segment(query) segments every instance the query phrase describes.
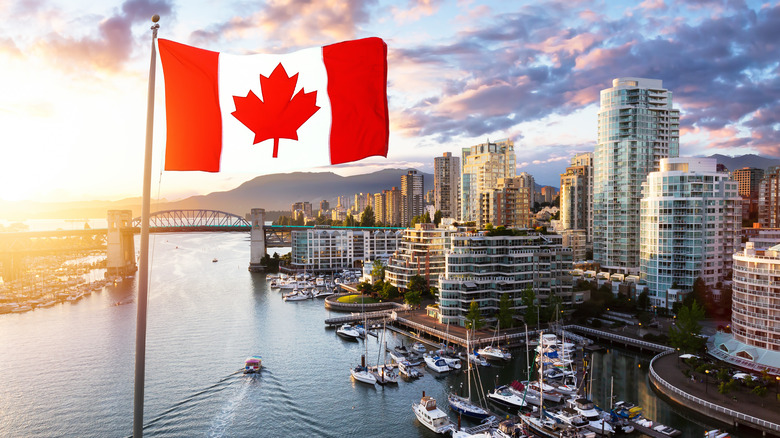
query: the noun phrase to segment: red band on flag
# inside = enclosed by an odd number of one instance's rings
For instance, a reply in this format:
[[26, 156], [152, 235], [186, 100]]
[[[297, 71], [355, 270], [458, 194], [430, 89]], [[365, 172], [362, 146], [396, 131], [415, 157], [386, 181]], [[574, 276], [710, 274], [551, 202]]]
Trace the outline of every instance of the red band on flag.
[[165, 77], [167, 139], [165, 159], [165, 170], [200, 170], [212, 172], [219, 172], [222, 136], [222, 126], [218, 90], [218, 61], [219, 53], [189, 46], [163, 39], [157, 39]]
[[331, 165], [354, 161], [370, 156], [387, 156], [389, 136], [389, 122], [387, 100], [387, 46], [381, 38], [368, 38], [359, 40], [348, 41], [322, 47], [325, 67], [328, 73], [328, 94], [331, 101], [333, 118], [331, 128], [330, 145]]

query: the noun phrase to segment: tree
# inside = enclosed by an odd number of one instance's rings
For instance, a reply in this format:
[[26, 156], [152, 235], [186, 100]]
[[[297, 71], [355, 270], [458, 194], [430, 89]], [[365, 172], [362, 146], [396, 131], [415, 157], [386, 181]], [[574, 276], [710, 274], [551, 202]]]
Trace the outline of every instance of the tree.
[[383, 280], [385, 275], [385, 267], [381, 260], [377, 259], [373, 262], [371, 274], [371, 276], [380, 280]]
[[536, 296], [530, 284], [522, 293], [521, 301], [524, 307], [525, 305], [524, 319], [527, 324], [532, 326], [538, 324], [538, 305], [536, 301]]
[[357, 225], [358, 225], [358, 223], [354, 218], [351, 213], [348, 213], [348, 214], [344, 222], [344, 226], [349, 227], [353, 227]]
[[374, 290], [376, 290], [379, 297], [385, 300], [394, 300], [399, 296], [399, 292], [397, 288], [390, 283], [381, 280], [376, 282], [374, 286]]
[[404, 300], [410, 307], [414, 308], [419, 306], [422, 300], [421, 292], [417, 291], [408, 290], [404, 295]]
[[437, 210], [434, 215], [433, 221], [436, 226], [438, 227], [441, 222], [442, 216], [443, 216], [440, 210]]
[[563, 303], [563, 301], [561, 297], [557, 295], [551, 295], [549, 298], [547, 307], [544, 308], [543, 315], [541, 315], [542, 320], [550, 322], [555, 322], [558, 318], [562, 310], [561, 308]]
[[375, 215], [373, 210], [371, 206], [367, 206], [364, 210], [361, 215], [360, 226], [367, 227], [375, 227]]
[[480, 310], [479, 305], [476, 301], [471, 301], [468, 312], [465, 317], [465, 322], [466, 328], [470, 330], [473, 329], [477, 330], [481, 328], [484, 323], [482, 319]]
[[365, 281], [360, 283], [356, 286], [356, 290], [366, 295], [370, 295], [374, 294], [374, 288], [372, 284], [368, 282]]
[[704, 317], [704, 311], [698, 303], [694, 300], [690, 307], [682, 305], [676, 319], [676, 324], [670, 327], [669, 334], [670, 344], [675, 347], [685, 352], [697, 352], [703, 349], [706, 340], [700, 335], [702, 328], [699, 323]]
[[650, 303], [649, 296], [647, 290], [643, 290], [640, 294], [637, 300], [637, 307], [641, 310], [645, 310], [649, 307]]
[[432, 223], [432, 221], [430, 215], [428, 211], [427, 211], [423, 214], [425, 215], [422, 215], [420, 223]]
[[512, 308], [513, 302], [508, 293], [502, 293], [499, 302], [499, 306], [497, 318], [500, 326], [505, 328], [509, 328], [513, 326], [514, 320], [514, 309]]
[[409, 280], [407, 284], [407, 290], [419, 292], [421, 296], [428, 291], [428, 284], [425, 278], [419, 275], [413, 275]]

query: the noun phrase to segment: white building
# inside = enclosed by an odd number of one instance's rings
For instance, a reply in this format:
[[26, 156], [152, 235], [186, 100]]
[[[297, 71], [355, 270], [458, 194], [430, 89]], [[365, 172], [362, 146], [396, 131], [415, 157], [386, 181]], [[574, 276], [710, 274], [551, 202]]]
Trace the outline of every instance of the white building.
[[648, 174], [657, 170], [661, 158], [677, 157], [679, 148], [679, 111], [673, 108], [672, 93], [662, 87], [662, 80], [638, 78], [619, 78], [613, 80], [612, 87], [601, 91], [598, 127], [598, 141], [595, 149], [594, 160], [593, 247], [594, 259], [604, 269], [614, 272], [635, 273], [639, 268], [641, 186]]
[[292, 231], [291, 265], [295, 269], [304, 269], [310, 273], [339, 271], [346, 268], [354, 268], [357, 262], [388, 258], [397, 250], [402, 234], [402, 230], [389, 230], [385, 229], [371, 230], [337, 229], [326, 227], [318, 227], [309, 229]]
[[527, 230], [518, 230], [512, 235], [492, 235], [488, 232], [452, 234], [452, 248], [446, 256], [446, 269], [439, 281], [440, 294], [439, 302], [441, 322], [463, 325], [472, 300], [479, 304], [481, 314], [486, 321], [494, 321], [502, 294], [508, 294], [516, 311], [523, 309], [522, 293], [529, 286], [533, 289], [542, 306], [546, 305], [552, 296], [560, 296], [566, 308], [570, 308], [573, 300], [571, 271], [573, 267], [571, 249], [562, 247], [560, 235], [546, 235]]
[[753, 246], [752, 242], [748, 242], [745, 250], [733, 255], [733, 285], [731, 333], [718, 333], [708, 341], [709, 352], [718, 358], [737, 365], [757, 371], [765, 369], [772, 374], [780, 376], [780, 280], [780, 245], [764, 250], [756, 250]]
[[587, 243], [591, 242], [591, 232], [593, 224], [592, 208], [593, 202], [593, 153], [583, 153], [572, 157], [571, 164], [560, 178], [560, 218], [563, 230], [585, 230]]
[[[739, 249], [741, 225], [741, 198], [738, 193], [738, 184], [730, 179], [728, 174], [716, 171], [717, 161], [710, 158], [665, 158], [660, 160], [660, 170], [649, 174], [643, 188], [643, 197], [641, 201], [640, 277], [647, 283], [652, 306], [672, 308], [673, 300], [666, 293], [675, 283], [680, 290], [690, 292], [697, 277], [701, 277], [708, 286], [715, 287], [731, 269], [731, 255]], [[683, 296], [677, 295], [677, 300], [681, 300]]]
[[445, 264], [444, 257], [450, 246], [450, 235], [453, 230], [437, 228], [432, 223], [416, 224], [414, 229], [409, 228], [404, 230], [396, 252], [389, 258], [384, 279], [401, 290], [407, 289], [408, 282], [411, 277], [417, 275], [425, 277], [431, 285], [438, 279], [439, 274], [443, 273]]

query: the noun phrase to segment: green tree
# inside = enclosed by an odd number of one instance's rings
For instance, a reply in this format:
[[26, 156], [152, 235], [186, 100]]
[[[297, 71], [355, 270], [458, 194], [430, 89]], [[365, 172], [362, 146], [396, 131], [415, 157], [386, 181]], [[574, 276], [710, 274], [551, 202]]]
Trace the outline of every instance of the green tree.
[[372, 266], [372, 270], [371, 273], [372, 277], [376, 278], [380, 280], [383, 280], [385, 275], [385, 267], [381, 260], [377, 259], [373, 262]]
[[432, 221], [430, 215], [428, 211], [427, 211], [422, 215], [421, 220], [420, 224], [421, 223], [432, 223]]
[[465, 317], [465, 322], [466, 328], [470, 330], [473, 329], [478, 330], [483, 326], [484, 322], [483, 322], [479, 306], [476, 301], [471, 301], [468, 312]]
[[542, 313], [541, 317], [543, 321], [554, 322], [558, 320], [561, 314], [562, 309], [563, 301], [561, 297], [557, 295], [551, 295], [549, 298], [548, 303], [546, 307], [542, 309]]
[[436, 226], [438, 227], [441, 222], [442, 216], [443, 216], [440, 210], [437, 210], [434, 215], [433, 221]]
[[374, 293], [374, 288], [372, 284], [368, 282], [365, 281], [360, 283], [356, 286], [356, 290], [366, 295], [373, 295]]
[[349, 227], [353, 227], [358, 225], [358, 223], [355, 219], [350, 212], [347, 216], [344, 222], [344, 226]]
[[425, 278], [419, 275], [415, 275], [409, 278], [407, 285], [407, 290], [419, 292], [422, 295], [428, 292], [428, 284]]
[[399, 293], [398, 289], [389, 282], [385, 282], [380, 280], [375, 285], [374, 289], [377, 290], [379, 297], [385, 300], [393, 300], [399, 297]]
[[533, 290], [530, 284], [525, 289], [522, 294], [521, 300], [522, 304], [525, 308], [524, 313], [524, 319], [527, 325], [533, 326], [539, 323], [538, 315], [538, 304], [536, 300], [536, 295]]
[[502, 293], [499, 302], [499, 306], [497, 318], [500, 326], [504, 328], [508, 328], [513, 327], [515, 310], [513, 308], [513, 301], [509, 295], [509, 293]]
[[367, 206], [364, 210], [361, 215], [360, 226], [367, 227], [375, 227], [375, 215], [373, 210], [371, 206]]
[[410, 307], [414, 308], [419, 306], [422, 300], [421, 292], [419, 291], [407, 290], [404, 295], [404, 299], [405, 303], [409, 305]]
[[697, 352], [703, 349], [705, 341], [700, 335], [702, 328], [699, 323], [704, 317], [704, 311], [698, 303], [694, 300], [690, 307], [685, 305], [681, 307], [676, 319], [676, 324], [670, 327], [669, 332], [670, 345], [679, 349], [685, 352]]

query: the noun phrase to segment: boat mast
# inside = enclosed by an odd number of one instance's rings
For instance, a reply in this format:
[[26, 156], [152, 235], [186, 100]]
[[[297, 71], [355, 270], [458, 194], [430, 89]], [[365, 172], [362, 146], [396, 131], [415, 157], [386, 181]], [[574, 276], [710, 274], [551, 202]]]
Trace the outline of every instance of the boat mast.
[[539, 375], [540, 405], [539, 403], [540, 409], [540, 421], [543, 420], [543, 410], [544, 390], [543, 383], [544, 385], [543, 378], [543, 367], [544, 363], [543, 354], [542, 334], [541, 330], [539, 336], [540, 356]]

